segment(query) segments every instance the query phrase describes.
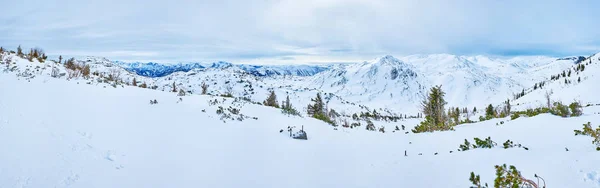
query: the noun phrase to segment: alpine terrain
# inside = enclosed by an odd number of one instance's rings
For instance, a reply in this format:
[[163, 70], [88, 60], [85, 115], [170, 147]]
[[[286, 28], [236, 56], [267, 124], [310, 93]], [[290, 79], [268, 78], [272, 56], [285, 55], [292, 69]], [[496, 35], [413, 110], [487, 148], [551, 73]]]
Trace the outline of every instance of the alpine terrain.
[[526, 56], [509, 58], [439, 54], [398, 57], [386, 56], [358, 63], [290, 65], [253, 65], [222, 62], [207, 63], [203, 62], [170, 64], [115, 61], [100, 57], [74, 58], [48, 58], [41, 49], [33, 49], [27, 54], [20, 47], [17, 51], [0, 47], [0, 187], [487, 187], [503, 187], [516, 185], [537, 187], [600, 187], [600, 89], [600, 55], [560, 58]]

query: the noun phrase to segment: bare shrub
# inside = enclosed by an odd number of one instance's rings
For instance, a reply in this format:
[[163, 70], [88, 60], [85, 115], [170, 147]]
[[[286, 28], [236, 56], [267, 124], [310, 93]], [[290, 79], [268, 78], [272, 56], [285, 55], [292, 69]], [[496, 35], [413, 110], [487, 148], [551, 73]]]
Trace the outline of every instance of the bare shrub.
[[66, 66], [64, 67], [71, 70], [75, 70], [78, 69], [74, 58], [71, 58], [66, 61], [64, 66]]
[[85, 65], [81, 68], [79, 69], [81, 69], [81, 73], [85, 78], [89, 78], [90, 76], [90, 65]]
[[76, 78], [81, 76], [81, 71], [78, 69], [73, 70], [69, 69], [67, 71], [68, 79]]
[[114, 81], [116, 82], [121, 81], [121, 72], [118, 68], [114, 68], [109, 70], [109, 74], [108, 77], [109, 81]]

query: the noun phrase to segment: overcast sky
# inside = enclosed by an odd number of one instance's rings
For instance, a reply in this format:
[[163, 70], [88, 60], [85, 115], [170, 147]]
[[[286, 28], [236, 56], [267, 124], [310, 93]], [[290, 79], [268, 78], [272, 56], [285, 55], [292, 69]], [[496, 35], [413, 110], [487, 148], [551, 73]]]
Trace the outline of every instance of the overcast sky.
[[419, 0], [217, 0], [212, 1], [198, 0], [19, 0], [2, 3], [0, 19], [0, 46], [15, 48], [20, 44], [26, 48], [37, 46], [43, 48], [49, 55], [78, 56], [90, 55], [107, 57], [112, 60], [169, 62], [222, 60], [235, 62], [276, 63], [292, 63], [362, 61], [389, 54], [398, 56], [416, 54], [447, 53], [461, 55], [474, 55], [478, 54], [503, 56], [530, 55], [564, 56], [573, 55], [587, 55], [600, 51], [600, 28], [599, 15], [600, 1], [596, 0]]

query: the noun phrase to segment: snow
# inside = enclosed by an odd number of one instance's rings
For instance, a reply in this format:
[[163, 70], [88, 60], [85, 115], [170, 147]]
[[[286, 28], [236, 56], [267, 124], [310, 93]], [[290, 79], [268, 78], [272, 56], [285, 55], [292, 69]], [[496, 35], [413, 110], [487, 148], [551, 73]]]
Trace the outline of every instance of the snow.
[[[395, 126], [406, 125], [408, 131], [421, 119], [404, 119], [398, 122], [374, 122], [376, 127], [386, 126], [386, 133], [365, 131], [364, 125], [354, 129], [335, 127], [311, 118], [284, 115], [277, 109], [226, 98], [203, 95], [176, 96], [176, 93], [128, 86], [113, 87], [109, 84], [81, 78], [68, 80], [48, 77], [51, 63], [42, 64], [16, 58], [19, 72], [32, 72], [31, 76], [16, 76], [16, 72], [0, 72], [0, 156], [0, 187], [470, 187], [469, 172], [481, 175], [482, 181], [492, 184], [495, 176], [494, 165], [502, 164], [515, 165], [524, 176], [531, 178], [536, 174], [543, 177], [549, 187], [600, 187], [600, 154], [591, 143], [591, 137], [574, 136], [573, 130], [582, 128], [582, 123], [591, 122], [594, 127], [600, 125], [599, 106], [586, 107], [582, 117], [563, 118], [547, 114], [513, 120], [506, 118], [456, 126], [455, 131], [416, 134], [392, 131]], [[238, 74], [239, 69], [233, 68], [198, 70], [185, 73], [178, 72], [163, 78], [143, 78], [126, 72], [122, 75], [125, 80], [135, 77], [141, 81], [169, 84], [191, 73], [199, 75], [195, 80], [213, 79], [221, 83], [210, 87], [220, 87], [222, 81], [244, 78], [264, 87], [255, 100], [266, 99], [267, 85], [275, 89], [281, 101], [288, 88], [278, 88], [276, 84], [297, 87], [308, 87], [304, 79], [283, 77], [256, 79], [249, 75]], [[400, 73], [418, 72], [416, 67], [392, 57], [384, 57], [382, 61], [369, 62], [350, 66], [346, 75], [355, 72], [372, 80], [358, 81], [353, 79], [348, 83], [359, 84], [375, 81], [371, 86], [379, 88], [396, 82], [383, 79], [392, 68], [401, 69]], [[556, 97], [580, 96], [580, 100], [599, 100], [592, 90], [583, 90], [594, 85], [597, 73], [591, 65], [584, 73], [587, 81], [559, 90], [561, 86], [557, 81]], [[484, 138], [489, 136], [499, 144], [509, 139], [526, 146], [530, 149], [510, 148], [476, 149], [462, 152], [456, 151], [465, 139]], [[259, 119], [246, 118], [242, 121], [222, 119], [216, 112], [219, 106], [239, 108], [242, 114]], [[309, 140], [296, 140], [279, 131], [289, 126], [303, 126], [309, 136]], [[293, 99], [308, 101], [317, 91], [296, 92]], [[94, 71], [108, 71], [105, 63], [92, 63]], [[533, 104], [534, 93], [519, 99]], [[207, 101], [216, 99], [220, 104], [210, 105]], [[150, 105], [147, 101], [157, 99], [158, 104]], [[243, 92], [241, 84], [233, 90]], [[294, 104], [302, 111], [299, 102]]]
[[[260, 65], [233, 64], [228, 62], [220, 61], [212, 63], [187, 63], [167, 64], [163, 64], [151, 62], [146, 63], [136, 62], [127, 62], [115, 61], [114, 63], [129, 71], [134, 72], [140, 75], [150, 77], [161, 77], [166, 76], [175, 72], [187, 72], [193, 69], [220, 68], [237, 67], [252, 75], [257, 76], [293, 75], [296, 76], [311, 76], [328, 69], [326, 66], [308, 65], [295, 65], [293, 66], [277, 65], [268, 66]], [[97, 59], [94, 57], [88, 57], [91, 59]]]

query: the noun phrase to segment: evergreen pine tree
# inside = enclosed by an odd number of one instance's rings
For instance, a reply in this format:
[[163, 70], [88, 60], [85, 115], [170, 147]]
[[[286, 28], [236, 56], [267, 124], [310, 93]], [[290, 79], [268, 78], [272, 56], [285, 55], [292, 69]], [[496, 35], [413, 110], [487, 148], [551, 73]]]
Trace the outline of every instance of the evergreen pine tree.
[[175, 82], [173, 82], [172, 87], [172, 92], [177, 92], [177, 90]]
[[21, 46], [19, 45], [17, 48], [17, 56], [22, 57], [24, 56]]
[[491, 105], [493, 104], [489, 104], [487, 108], [486, 109], [486, 118], [492, 118], [496, 116], [496, 113], [493, 106]]
[[455, 124], [459, 124], [460, 122], [460, 112], [458, 107], [456, 108], [455, 108], [454, 112], [453, 116], [454, 114], [454, 120]]
[[425, 120], [412, 130], [416, 133], [423, 132], [440, 131], [452, 129], [451, 119], [447, 118], [450, 116], [454, 116], [455, 109], [451, 108], [448, 109], [448, 113], [446, 113], [444, 106], [447, 104], [443, 97], [444, 97], [445, 93], [441, 90], [441, 86], [433, 86], [430, 90], [426, 98], [422, 101], [421, 105], [423, 114], [425, 116]]
[[277, 100], [276, 95], [274, 91], [270, 91], [270, 93], [268, 97], [263, 103], [265, 106], [269, 106], [277, 108], [279, 108], [279, 106]]
[[134, 76], [132, 83], [133, 86], [137, 86], [137, 81], [135, 77]]
[[309, 104], [307, 108], [307, 114], [314, 117], [314, 116], [319, 115], [323, 115], [325, 111], [324, 110], [324, 104], [321, 97], [320, 93], [317, 93], [317, 97], [310, 100], [314, 103], [313, 104]]
[[321, 93], [317, 93], [317, 97], [310, 100], [314, 103], [307, 106], [307, 114], [314, 118], [324, 121], [334, 126], [335, 126], [335, 124], [326, 113], [327, 111], [325, 108], [325, 106], [320, 94]]
[[521, 93], [521, 97], [523, 97], [525, 95], [524, 88]]
[[444, 107], [447, 103], [443, 98], [445, 94], [441, 89], [441, 85], [439, 85], [431, 88], [429, 93], [426, 99], [422, 103], [422, 110], [425, 117], [430, 116], [432, 120], [433, 125], [439, 127], [443, 127], [447, 117], [445, 111], [445, 107]]
[[207, 94], [207, 90], [208, 86], [204, 81], [201, 86], [202, 90], [202, 95], [206, 95]]

